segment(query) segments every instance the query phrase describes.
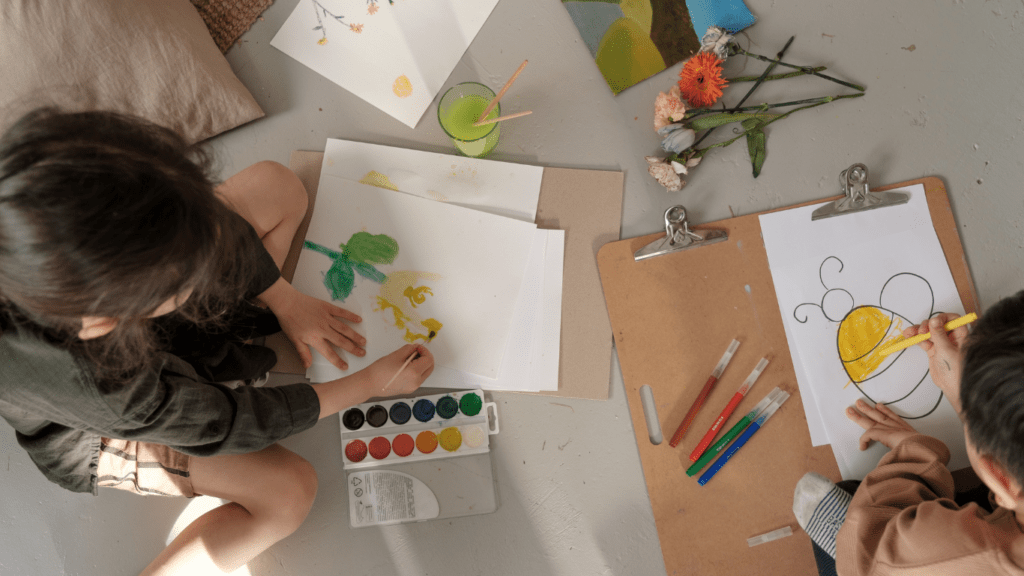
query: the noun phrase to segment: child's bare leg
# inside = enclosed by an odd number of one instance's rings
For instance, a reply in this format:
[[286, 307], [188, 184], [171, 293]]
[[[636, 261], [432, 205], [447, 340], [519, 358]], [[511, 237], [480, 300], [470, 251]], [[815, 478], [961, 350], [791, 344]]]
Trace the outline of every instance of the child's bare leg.
[[230, 178], [217, 188], [218, 194], [239, 214], [255, 228], [267, 250], [280, 268], [285, 260], [296, 232], [305, 215], [308, 204], [308, 196], [300, 180], [290, 169], [276, 162], [264, 161], [250, 166]]
[[143, 572], [143, 576], [171, 574], [205, 575], [233, 571], [295, 531], [302, 523], [310, 510], [316, 493], [317, 481], [314, 469], [305, 459], [276, 444], [255, 453], [191, 459], [190, 472], [194, 489], [198, 493], [231, 501], [206, 513], [188, 525]]

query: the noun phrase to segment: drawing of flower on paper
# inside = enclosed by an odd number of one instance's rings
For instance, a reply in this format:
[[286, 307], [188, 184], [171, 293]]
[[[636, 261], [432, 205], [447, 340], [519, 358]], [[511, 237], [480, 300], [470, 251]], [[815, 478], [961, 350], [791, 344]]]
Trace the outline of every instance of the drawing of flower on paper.
[[315, 251], [330, 257], [333, 261], [332, 265], [324, 275], [324, 283], [333, 300], [344, 301], [351, 293], [354, 286], [356, 274], [382, 285], [387, 279], [387, 275], [377, 269], [374, 265], [391, 264], [397, 256], [399, 247], [394, 239], [384, 234], [373, 235], [367, 232], [355, 232], [347, 243], [340, 245], [341, 253], [307, 240], [303, 243], [304, 248]]
[[337, 15], [330, 11], [317, 0], [311, 0], [314, 6], [314, 12], [316, 16], [318, 25], [311, 30], [321, 31], [321, 38], [317, 40], [317, 44], [322, 46], [328, 44], [327, 31], [324, 19], [332, 19], [344, 26], [347, 26], [350, 31], [357, 33], [361, 33], [363, 29], [363, 24], [350, 24], [344, 21], [344, 15]]
[[369, 15], [372, 15], [376, 13], [379, 9], [376, 2], [372, 0], [368, 0], [368, 4], [369, 4], [367, 11]]
[[374, 311], [381, 312], [386, 322], [404, 332], [403, 339], [411, 344], [419, 340], [429, 343], [438, 333], [444, 325], [435, 318], [425, 318], [415, 309], [427, 301], [427, 297], [435, 295], [432, 288], [421, 282], [441, 279], [440, 275], [428, 272], [400, 271], [384, 274], [375, 266], [393, 263], [398, 254], [399, 247], [397, 241], [385, 234], [373, 234], [362, 231], [353, 234], [347, 243], [340, 245], [341, 253], [308, 240], [304, 241], [303, 247], [325, 255], [332, 259], [332, 265], [324, 274], [323, 282], [333, 300], [344, 302], [352, 293], [357, 275], [380, 284], [381, 288], [374, 300], [375, 306]]

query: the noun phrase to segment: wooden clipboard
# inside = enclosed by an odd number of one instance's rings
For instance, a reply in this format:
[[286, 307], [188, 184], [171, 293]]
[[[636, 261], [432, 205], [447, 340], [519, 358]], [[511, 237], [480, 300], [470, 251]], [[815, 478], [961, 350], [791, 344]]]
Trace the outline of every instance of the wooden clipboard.
[[[830, 446], [812, 447], [760, 229], [758, 213], [692, 227], [727, 230], [728, 241], [634, 262], [634, 252], [666, 234], [662, 233], [605, 244], [598, 253], [598, 263], [647, 487], [668, 574], [746, 574], [773, 575], [816, 574], [810, 539], [799, 528], [792, 511], [793, 489], [802, 475], [812, 470], [838, 482], [840, 474]], [[693, 423], [685, 443], [674, 449], [667, 442], [732, 338], [744, 341], [730, 364], [730, 380], [739, 382], [763, 355], [772, 359], [752, 392], [742, 401], [727, 426], [739, 419], [776, 385], [793, 395], [766, 426], [757, 448], [741, 453], [728, 466], [730, 474], [720, 474], [703, 487], [685, 474], [691, 449], [735, 392], [735, 386], [716, 387]], [[946, 192], [940, 178], [928, 177], [872, 190], [877, 192], [923, 183], [932, 220], [966, 312], [978, 311], [977, 299]], [[658, 446], [651, 443], [639, 393], [644, 384], [651, 386], [665, 441]], [[750, 549], [745, 539], [789, 525], [795, 535]], [[819, 199], [780, 210], [821, 203]]]

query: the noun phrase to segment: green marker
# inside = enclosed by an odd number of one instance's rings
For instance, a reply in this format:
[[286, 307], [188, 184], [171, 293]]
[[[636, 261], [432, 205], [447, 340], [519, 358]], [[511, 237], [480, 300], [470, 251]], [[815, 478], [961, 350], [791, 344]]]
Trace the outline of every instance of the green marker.
[[750, 425], [775, 399], [782, 392], [777, 386], [764, 398], [745, 416], [738, 422], [720, 439], [705, 451], [701, 458], [685, 471], [689, 477], [694, 476], [717, 456], [721, 451]]

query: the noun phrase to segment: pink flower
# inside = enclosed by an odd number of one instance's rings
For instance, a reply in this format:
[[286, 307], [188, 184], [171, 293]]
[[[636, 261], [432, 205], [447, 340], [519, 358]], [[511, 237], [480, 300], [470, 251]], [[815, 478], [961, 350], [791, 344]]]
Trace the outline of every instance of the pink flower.
[[648, 163], [648, 171], [658, 182], [670, 192], [676, 192], [682, 189], [685, 184], [681, 179], [671, 164], [666, 159], [651, 156], [645, 157]]
[[682, 99], [679, 86], [673, 86], [669, 93], [659, 92], [655, 102], [654, 126], [655, 132], [672, 123], [677, 122], [682, 120], [686, 111], [686, 107]]

